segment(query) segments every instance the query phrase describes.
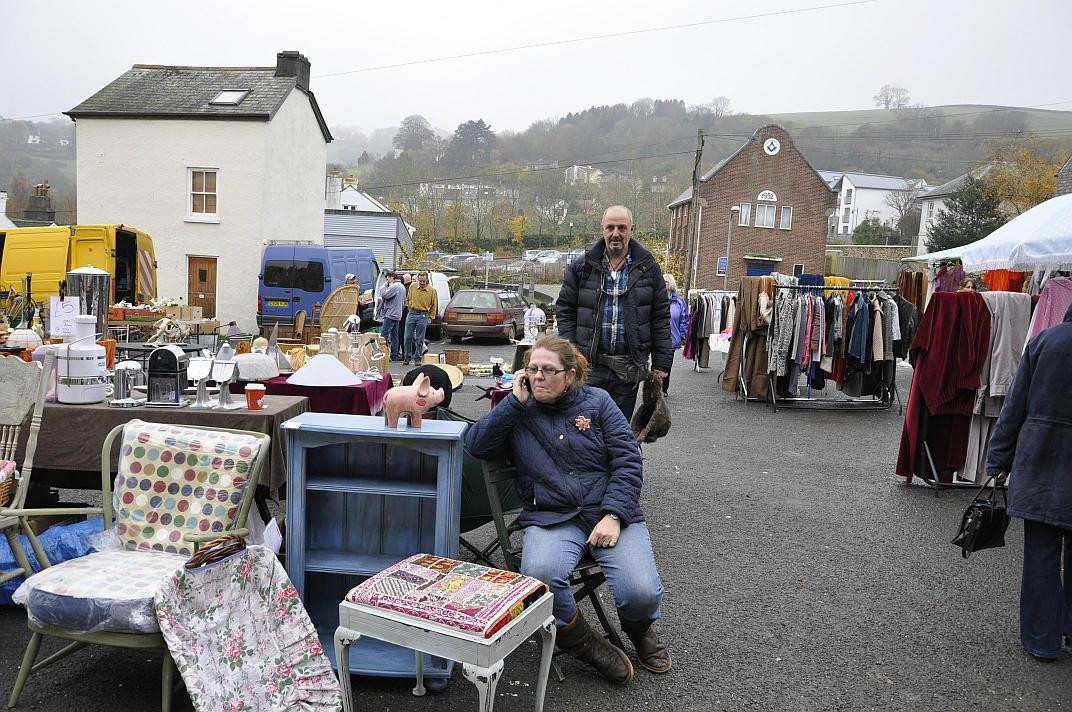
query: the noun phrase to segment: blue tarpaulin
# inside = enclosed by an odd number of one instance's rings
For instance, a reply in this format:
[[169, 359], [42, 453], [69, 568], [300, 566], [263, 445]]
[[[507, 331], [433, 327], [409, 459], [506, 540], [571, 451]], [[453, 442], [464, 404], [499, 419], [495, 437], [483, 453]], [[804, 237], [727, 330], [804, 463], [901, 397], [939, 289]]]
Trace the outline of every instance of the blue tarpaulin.
[[[103, 519], [99, 517], [71, 524], [53, 526], [37, 537], [43, 551], [52, 564], [87, 555], [95, 550], [90, 543], [90, 537], [103, 531]], [[0, 536], [0, 569], [9, 571], [18, 567], [5, 537]], [[12, 605], [12, 595], [23, 581], [23, 577], [19, 577], [0, 585], [0, 605]], [[25, 536], [19, 535], [22, 546], [35, 573], [41, 569], [33, 550]]]

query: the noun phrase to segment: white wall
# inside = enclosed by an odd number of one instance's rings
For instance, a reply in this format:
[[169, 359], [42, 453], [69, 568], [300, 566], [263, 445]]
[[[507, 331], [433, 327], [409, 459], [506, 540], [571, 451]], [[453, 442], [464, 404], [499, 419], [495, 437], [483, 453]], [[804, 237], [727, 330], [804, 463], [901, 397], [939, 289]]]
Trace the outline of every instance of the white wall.
[[926, 246], [926, 240], [929, 236], [930, 232], [930, 223], [937, 217], [939, 210], [943, 209], [945, 204], [945, 199], [940, 197], [935, 199], [920, 199], [919, 204], [921, 208], [921, 216], [919, 233], [918, 234], [916, 255], [921, 255], [929, 252]]
[[839, 197], [838, 220], [838, 234], [842, 234], [844, 222], [841, 218], [844, 214], [845, 200], [848, 189], [852, 189], [853, 195], [848, 226], [850, 235], [860, 223], [871, 217], [877, 217], [881, 223], [895, 227], [898, 216], [895, 210], [885, 203], [886, 198], [892, 191], [868, 188], [860, 188], [852, 184], [850, 177], [845, 175]]
[[[311, 240], [322, 243], [324, 196], [327, 146], [312, 109], [308, 96], [300, 90], [294, 89], [267, 126], [265, 152], [264, 195], [264, 221], [263, 239]], [[258, 269], [261, 252], [257, 251]]]
[[[103, 119], [84, 118], [77, 121], [77, 182], [78, 220], [82, 223], [125, 223], [147, 232], [153, 238], [158, 264], [159, 296], [188, 298], [188, 255], [217, 257], [217, 317], [224, 322], [235, 320], [246, 331], [256, 330], [256, 303], [262, 242], [269, 239], [321, 239], [327, 148], [306, 96], [295, 89], [270, 123], [255, 121]], [[218, 168], [218, 223], [187, 222], [187, 168]]]

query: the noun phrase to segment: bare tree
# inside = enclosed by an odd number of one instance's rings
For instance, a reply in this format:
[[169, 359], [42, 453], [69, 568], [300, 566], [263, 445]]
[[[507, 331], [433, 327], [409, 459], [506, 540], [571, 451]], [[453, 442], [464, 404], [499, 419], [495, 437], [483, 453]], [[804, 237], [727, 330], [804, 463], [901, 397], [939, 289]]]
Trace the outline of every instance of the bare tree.
[[924, 180], [906, 180], [903, 189], [891, 191], [885, 196], [884, 203], [889, 207], [894, 210], [897, 215], [896, 227], [899, 231], [902, 243], [906, 238], [910, 239], [911, 235], [905, 234], [913, 221], [908, 218], [919, 207], [915, 205], [917, 199], [923, 192]]
[[908, 106], [910, 102], [910, 96], [907, 90], [897, 85], [889, 84], [884, 84], [873, 98], [875, 106], [888, 110], [893, 109], [902, 109]]
[[725, 96], [719, 96], [714, 98], [710, 104], [708, 105], [713, 115], [717, 118], [722, 118], [732, 114], [731, 107], [731, 100]]

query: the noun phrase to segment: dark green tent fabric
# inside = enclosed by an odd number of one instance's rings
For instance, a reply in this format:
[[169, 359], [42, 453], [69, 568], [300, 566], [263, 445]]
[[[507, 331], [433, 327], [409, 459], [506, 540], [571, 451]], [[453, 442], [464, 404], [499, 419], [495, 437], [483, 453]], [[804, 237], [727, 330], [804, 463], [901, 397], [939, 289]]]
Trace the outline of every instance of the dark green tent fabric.
[[[483, 476], [481, 461], [470, 454], [466, 447], [463, 457], [463, 475], [461, 505], [461, 519], [460, 530], [463, 533], [492, 522], [491, 511]], [[501, 505], [505, 513], [522, 509], [515, 487], [499, 487]], [[447, 408], [440, 407], [435, 410], [435, 419], [463, 422], [470, 424], [475, 422]]]

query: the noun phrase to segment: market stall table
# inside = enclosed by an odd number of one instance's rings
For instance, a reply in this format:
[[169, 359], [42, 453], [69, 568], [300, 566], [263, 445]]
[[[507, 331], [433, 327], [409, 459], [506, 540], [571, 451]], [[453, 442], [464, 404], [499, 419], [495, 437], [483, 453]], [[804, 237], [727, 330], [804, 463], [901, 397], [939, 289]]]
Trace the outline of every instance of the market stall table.
[[[46, 403], [34, 462], [33, 479], [35, 484], [82, 489], [97, 489], [100, 482], [101, 450], [105, 437], [112, 428], [133, 419], [162, 423], [229, 428], [265, 433], [272, 437], [269, 460], [261, 482], [274, 495], [287, 481], [285, 452], [280, 426], [287, 420], [309, 410], [309, 401], [304, 396], [265, 396], [263, 411], [250, 411], [243, 409], [226, 411], [185, 408], [111, 408], [105, 403], [82, 405]], [[113, 451], [113, 462], [117, 462], [118, 440]], [[18, 460], [22, 457], [25, 441], [20, 444]]]
[[[287, 383], [287, 376], [280, 376], [263, 382], [268, 395], [306, 396], [309, 400], [309, 408], [310, 412], [361, 415], [375, 415], [381, 408], [385, 394], [393, 383], [391, 374], [385, 373], [382, 381], [369, 380], [350, 386], [325, 387], [321, 386], [301, 386]], [[247, 382], [239, 381], [231, 385], [231, 392], [235, 394], [243, 393]]]

